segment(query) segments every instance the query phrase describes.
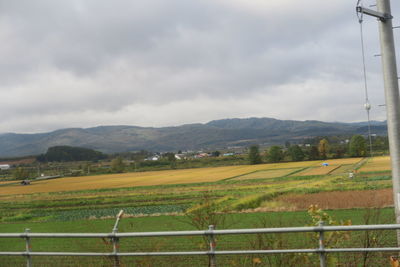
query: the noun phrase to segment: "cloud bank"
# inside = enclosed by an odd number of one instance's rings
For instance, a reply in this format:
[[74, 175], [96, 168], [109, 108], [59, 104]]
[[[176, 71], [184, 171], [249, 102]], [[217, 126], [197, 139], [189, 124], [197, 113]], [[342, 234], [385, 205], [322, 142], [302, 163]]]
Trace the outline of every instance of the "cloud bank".
[[[238, 117], [274, 117], [280, 119], [340, 121], [356, 121], [367, 120], [363, 108], [364, 98], [359, 27], [355, 13], [355, 2], [341, 0], [324, 2], [313, 0], [298, 1], [280, 0], [261, 1], [229, 0], [168, 0], [129, 1], [79, 0], [63, 1], [59, 0], [17, 1], [0, 0], [0, 132], [38, 132], [70, 127], [89, 127], [99, 125], [113, 125], [166, 126], [209, 121], [216, 119]], [[370, 101], [373, 105], [372, 119], [385, 120], [385, 109], [377, 106], [384, 103], [380, 59], [372, 56], [379, 53], [377, 22], [371, 18], [366, 18], [364, 26], [366, 47]], [[393, 15], [399, 14], [399, 7], [393, 6]]]

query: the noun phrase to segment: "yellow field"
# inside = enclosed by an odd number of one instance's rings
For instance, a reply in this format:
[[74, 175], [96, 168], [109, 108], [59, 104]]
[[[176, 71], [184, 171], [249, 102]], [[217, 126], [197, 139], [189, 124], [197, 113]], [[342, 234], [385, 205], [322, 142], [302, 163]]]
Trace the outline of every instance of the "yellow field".
[[321, 161], [303, 161], [301, 162], [294, 162], [280, 163], [276, 163], [264, 164], [266, 170], [273, 169], [280, 169], [297, 168], [301, 168], [308, 167], [316, 165], [319, 165], [323, 162]]
[[336, 159], [323, 161], [326, 162], [330, 165], [338, 165], [351, 164], [355, 164], [361, 161], [364, 158], [346, 158], [342, 159]]
[[258, 165], [249, 165], [203, 168], [193, 169], [160, 171], [129, 173], [106, 175], [74, 177], [64, 178], [32, 182], [29, 186], [13, 185], [0, 187], [0, 195], [13, 194], [24, 194], [44, 192], [72, 191], [79, 190], [86, 190], [106, 188], [114, 188], [171, 184], [195, 183], [204, 182], [211, 182], [225, 179], [269, 168], [272, 164], [262, 164]]
[[371, 159], [363, 166], [359, 169], [360, 172], [364, 172], [381, 171], [387, 171], [391, 170], [390, 159], [390, 157], [389, 156], [385, 156], [383, 157], [375, 157]]
[[328, 166], [325, 166], [317, 167], [309, 169], [308, 169], [297, 174], [295, 174], [301, 176], [314, 175], [324, 175], [328, 174], [335, 169], [339, 167], [337, 166], [332, 165]]
[[253, 165], [229, 166], [192, 169], [142, 172], [92, 176], [72, 177], [32, 182], [31, 185], [26, 186], [16, 185], [6, 185], [0, 186], [0, 195], [21, 194], [26, 194], [44, 192], [73, 191], [80, 190], [89, 190], [107, 188], [115, 188], [172, 184], [198, 183], [205, 182], [212, 182], [240, 176], [244, 179], [269, 178], [285, 176], [297, 169], [311, 167], [300, 174], [295, 175], [309, 175], [326, 174], [341, 164], [349, 164], [358, 162], [361, 159], [339, 159], [337, 160], [327, 160], [330, 166], [326, 167], [314, 167], [321, 166], [323, 161], [311, 161]]
[[286, 176], [291, 173], [295, 171], [301, 169], [299, 168], [294, 168], [290, 169], [273, 169], [269, 170], [259, 171], [252, 173], [248, 174], [235, 178], [235, 180], [240, 180], [257, 179], [261, 179], [274, 178], [279, 177]]
[[[345, 170], [343, 169], [349, 168], [353, 165], [361, 161], [363, 159], [361, 158], [347, 158], [343, 159], [337, 159], [321, 161], [314, 161], [314, 163], [311, 168], [305, 170], [301, 172], [294, 174], [297, 176], [318, 175], [323, 175], [330, 174], [332, 171], [332, 174], [336, 174], [340, 173]], [[330, 165], [326, 166], [322, 166], [321, 167], [322, 163], [327, 163]], [[345, 167], [341, 165], [343, 165], [348, 165]]]
[[364, 158], [345, 158], [343, 159], [336, 159], [328, 160], [312, 161], [313, 163], [311, 166], [319, 167], [322, 166], [322, 163], [328, 163], [330, 167], [331, 166], [336, 166], [342, 165], [355, 164], [361, 161]]
[[16, 183], [16, 181], [0, 181], [0, 185], [11, 184], [12, 183]]
[[347, 165], [343, 165], [339, 167], [330, 173], [331, 174], [339, 174], [348, 173], [354, 170], [354, 165], [348, 164]]

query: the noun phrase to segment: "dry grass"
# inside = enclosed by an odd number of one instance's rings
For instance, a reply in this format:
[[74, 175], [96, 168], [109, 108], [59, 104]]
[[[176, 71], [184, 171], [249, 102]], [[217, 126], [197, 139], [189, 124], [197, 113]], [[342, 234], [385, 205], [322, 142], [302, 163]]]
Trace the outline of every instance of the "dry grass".
[[387, 189], [356, 191], [346, 191], [324, 192], [312, 194], [300, 194], [284, 195], [274, 199], [275, 203], [283, 203], [282, 206], [292, 210], [305, 210], [311, 205], [317, 205], [323, 209], [337, 209], [360, 208], [382, 207], [391, 206], [393, 205], [393, 192], [391, 188]]
[[[344, 159], [337, 159], [329, 160], [314, 162], [314, 164], [310, 168], [298, 173], [295, 174], [299, 176], [316, 175], [321, 175], [334, 174], [343, 173], [347, 171], [348, 170], [352, 169], [352, 166], [358, 163], [363, 159], [361, 158], [346, 158]], [[322, 163], [327, 163], [330, 165], [328, 166], [322, 166], [321, 167]]]
[[361, 172], [365, 172], [382, 171], [386, 171], [391, 170], [390, 156], [385, 156], [383, 157], [375, 157], [371, 159], [363, 166], [358, 170]]
[[315, 167], [307, 169], [301, 172], [296, 174], [296, 175], [300, 176], [317, 175], [326, 175], [328, 174], [337, 168], [338, 168], [338, 166], [332, 165], [328, 166]]
[[336, 169], [331, 172], [330, 174], [340, 174], [349, 173], [349, 172], [354, 170], [354, 165], [353, 165], [347, 164], [349, 165], [344, 165], [340, 166]]
[[[267, 164], [232, 166], [191, 169], [129, 173], [106, 175], [74, 177], [63, 178], [33, 182], [30, 186], [12, 185], [5, 185], [0, 187], [0, 195], [26, 194], [65, 191], [90, 190], [108, 188], [115, 188], [173, 184], [212, 182], [235, 177], [242, 176], [240, 179], [249, 179], [278, 177], [287, 175], [297, 169], [315, 166], [320, 166], [323, 161], [306, 161], [302, 162], [295, 162]], [[358, 162], [360, 159], [342, 159], [325, 161], [331, 166], [320, 168], [307, 169], [302, 175], [323, 174], [330, 172], [332, 167], [336, 167], [345, 163], [349, 164]]]
[[213, 182], [241, 175], [268, 168], [267, 164], [261, 165], [250, 165], [204, 168], [179, 170], [157, 171], [148, 172], [128, 173], [107, 175], [89, 176], [63, 178], [33, 182], [30, 186], [13, 185], [0, 187], [0, 194], [24, 194], [44, 192], [72, 191], [79, 190], [86, 190], [106, 188], [114, 188], [172, 184], [196, 183], [205, 182]]
[[282, 169], [258, 171], [253, 173], [248, 174], [235, 178], [235, 180], [239, 180], [258, 179], [263, 179], [280, 177], [289, 175], [291, 173], [297, 170], [299, 170], [299, 168], [295, 168], [291, 169]]
[[20, 181], [0, 181], [0, 185], [10, 184], [15, 183]]
[[331, 165], [340, 165], [351, 164], [355, 164], [361, 161], [364, 158], [345, 158], [341, 159], [336, 159], [323, 161]]

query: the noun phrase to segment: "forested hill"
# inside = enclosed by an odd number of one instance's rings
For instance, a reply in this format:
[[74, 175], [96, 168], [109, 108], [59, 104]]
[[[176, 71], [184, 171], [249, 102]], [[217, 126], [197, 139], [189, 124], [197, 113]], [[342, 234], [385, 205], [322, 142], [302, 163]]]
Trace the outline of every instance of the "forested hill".
[[[33, 134], [22, 134], [12, 133], [0, 134], [0, 157], [9, 157], [40, 154], [45, 152], [49, 147], [65, 145], [90, 148], [107, 153], [143, 150], [156, 151], [175, 151], [182, 150], [217, 149], [233, 146], [247, 146], [251, 144], [282, 144], [287, 141], [319, 136], [346, 135], [361, 134], [366, 135], [368, 131], [367, 123], [330, 123], [318, 121], [306, 121], [280, 120], [269, 118], [249, 118], [247, 119], [231, 119], [217, 120], [204, 124], [191, 124], [174, 127], [166, 127], [160, 128], [129, 126], [102, 126], [91, 128], [75, 128], [63, 129], [47, 133]], [[379, 135], [386, 135], [386, 122], [372, 122], [372, 133]]]

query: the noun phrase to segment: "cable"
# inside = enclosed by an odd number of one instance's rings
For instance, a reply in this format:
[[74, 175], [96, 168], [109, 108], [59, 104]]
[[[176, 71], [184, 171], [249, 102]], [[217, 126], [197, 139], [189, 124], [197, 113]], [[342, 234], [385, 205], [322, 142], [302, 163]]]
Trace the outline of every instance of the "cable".
[[[365, 97], [365, 101], [364, 108], [366, 109], [368, 122], [368, 132], [369, 142], [370, 152], [370, 156], [371, 158], [373, 153], [372, 148], [371, 125], [370, 120], [370, 112], [371, 106], [369, 102], [368, 92], [367, 75], [366, 70], [365, 49], [363, 33], [363, 12], [358, 12], [357, 10], [357, 15], [360, 27], [361, 47], [362, 54], [363, 72], [364, 81]], [[362, 8], [363, 6], [363, 2], [362, 0], [358, 0], [357, 3], [357, 7], [361, 6]]]

